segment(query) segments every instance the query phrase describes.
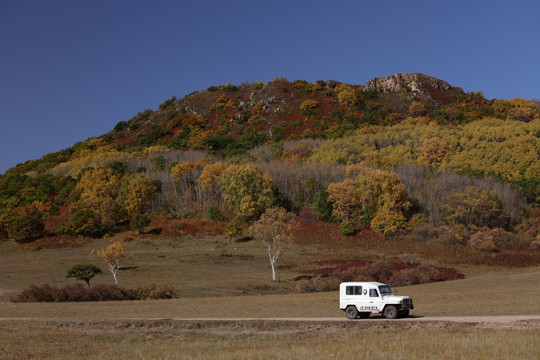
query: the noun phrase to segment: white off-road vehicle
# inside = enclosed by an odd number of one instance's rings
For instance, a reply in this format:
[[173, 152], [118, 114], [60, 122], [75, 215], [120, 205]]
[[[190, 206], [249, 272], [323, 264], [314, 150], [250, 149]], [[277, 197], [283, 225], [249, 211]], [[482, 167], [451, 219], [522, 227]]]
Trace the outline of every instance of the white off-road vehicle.
[[367, 318], [373, 313], [382, 314], [385, 318], [394, 319], [398, 317], [405, 317], [409, 315], [409, 311], [414, 308], [412, 299], [407, 296], [395, 296], [388, 285], [377, 282], [345, 282], [340, 284], [340, 309], [344, 311], [348, 319]]

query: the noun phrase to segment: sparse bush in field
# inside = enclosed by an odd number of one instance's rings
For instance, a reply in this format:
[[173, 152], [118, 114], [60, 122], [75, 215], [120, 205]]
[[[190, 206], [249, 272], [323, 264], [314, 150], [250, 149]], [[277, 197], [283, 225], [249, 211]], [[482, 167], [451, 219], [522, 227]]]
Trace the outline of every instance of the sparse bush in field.
[[340, 224], [339, 229], [340, 233], [346, 236], [350, 236], [354, 235], [354, 227], [355, 223], [352, 221], [345, 221]]
[[137, 300], [156, 299], [170, 299], [176, 297], [177, 293], [177, 289], [173, 286], [158, 284], [154, 283], [143, 287], [139, 287], [135, 289], [131, 290], [131, 294], [132, 298]]
[[99, 284], [92, 287], [88, 288], [81, 284], [73, 284], [60, 287], [56, 287], [47, 284], [40, 286], [33, 285], [23, 291], [11, 299], [12, 302], [70, 302], [93, 301], [105, 301], [132, 300], [129, 290], [116, 286]]
[[487, 252], [491, 252], [496, 251], [497, 248], [494, 242], [493, 237], [488, 230], [484, 230], [476, 233], [471, 236], [467, 243], [468, 246], [474, 249]]
[[438, 230], [439, 230], [439, 235], [438, 242], [442, 244], [451, 245], [464, 244], [465, 242], [464, 234], [457, 229], [457, 228], [445, 226], [441, 226]]

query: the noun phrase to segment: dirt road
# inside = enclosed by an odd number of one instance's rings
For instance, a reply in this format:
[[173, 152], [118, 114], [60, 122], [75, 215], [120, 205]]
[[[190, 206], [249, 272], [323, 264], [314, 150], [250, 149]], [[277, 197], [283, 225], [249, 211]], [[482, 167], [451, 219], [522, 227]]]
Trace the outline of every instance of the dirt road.
[[343, 321], [347, 322], [352, 321], [362, 321], [366, 322], [373, 321], [438, 321], [445, 322], [468, 323], [510, 323], [520, 321], [532, 321], [536, 320], [540, 321], [540, 315], [506, 315], [504, 316], [456, 316], [434, 317], [410, 316], [410, 317], [393, 320], [389, 320], [379, 316], [374, 316], [367, 319], [362, 319], [350, 320], [345, 317], [309, 318], [175, 318], [170, 320], [181, 321], [276, 321], [299, 322], [339, 322]]
[[[402, 322], [440, 322], [463, 323], [512, 323], [522, 321], [540, 321], [540, 315], [505, 315], [501, 316], [447, 316], [441, 317], [425, 316], [413, 316], [392, 320], [388, 320], [381, 316], [373, 316], [367, 319], [362, 319], [350, 320], [345, 317], [315, 317], [311, 318], [301, 317], [271, 318], [158, 318], [150, 317], [116, 318], [118, 319], [109, 318], [108, 321], [159, 321], [163, 320], [193, 322], [242, 322], [265, 321], [294, 322], [374, 322], [378, 321], [393, 322], [399, 321]], [[0, 321], [36, 321], [53, 320], [72, 321], [78, 319], [60, 319], [12, 317], [0, 317]]]

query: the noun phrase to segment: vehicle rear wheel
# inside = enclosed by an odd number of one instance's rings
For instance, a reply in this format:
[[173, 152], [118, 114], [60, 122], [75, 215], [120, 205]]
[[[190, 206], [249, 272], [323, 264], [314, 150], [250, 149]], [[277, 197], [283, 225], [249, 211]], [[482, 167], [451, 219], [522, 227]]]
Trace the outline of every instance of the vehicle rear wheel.
[[369, 318], [370, 314], [369, 312], [360, 312], [359, 315], [360, 318], [364, 319]]
[[347, 318], [352, 319], [356, 319], [358, 316], [358, 311], [356, 307], [356, 306], [351, 305], [346, 308], [345, 313], [347, 317]]
[[393, 319], [397, 318], [398, 314], [397, 308], [391, 304], [384, 309], [383, 316], [388, 319]]

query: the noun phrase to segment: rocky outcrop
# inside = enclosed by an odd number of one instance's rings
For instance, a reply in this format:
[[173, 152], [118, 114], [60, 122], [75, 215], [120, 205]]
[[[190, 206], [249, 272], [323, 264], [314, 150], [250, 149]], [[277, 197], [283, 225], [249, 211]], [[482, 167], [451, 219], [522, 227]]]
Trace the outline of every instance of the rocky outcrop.
[[398, 73], [396, 74], [381, 78], [373, 78], [366, 83], [366, 89], [374, 89], [380, 92], [387, 93], [399, 93], [403, 92], [424, 93], [427, 87], [431, 87], [439, 91], [446, 91], [452, 88], [448, 83], [439, 79], [419, 73]]

